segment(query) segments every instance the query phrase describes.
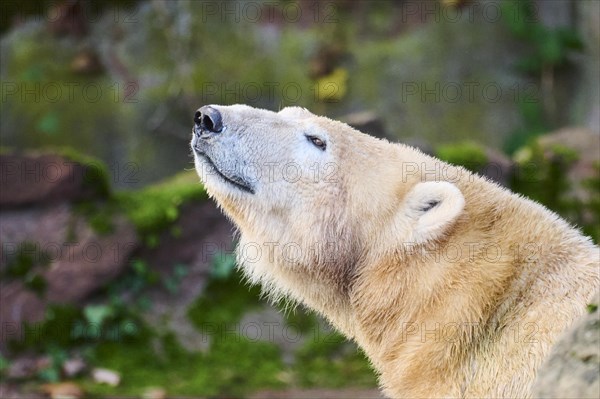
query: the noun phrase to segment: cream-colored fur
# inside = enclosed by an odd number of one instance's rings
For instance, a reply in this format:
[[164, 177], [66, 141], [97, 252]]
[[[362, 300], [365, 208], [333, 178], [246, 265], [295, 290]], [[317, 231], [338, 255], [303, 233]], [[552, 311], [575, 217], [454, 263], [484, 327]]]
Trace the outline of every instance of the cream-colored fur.
[[[543, 206], [514, 194], [462, 168], [443, 163], [410, 147], [372, 138], [340, 123], [292, 106], [277, 113], [241, 105], [212, 107], [222, 114], [223, 130], [206, 138], [195, 136], [192, 142], [197, 170], [208, 191], [240, 230], [238, 256], [243, 272], [274, 298], [291, 297], [324, 315], [332, 324], [363, 349], [379, 374], [383, 392], [391, 397], [526, 397], [538, 369], [558, 336], [580, 316], [600, 284], [600, 251], [591, 241]], [[222, 178], [213, 168], [245, 184], [254, 192], [243, 190]], [[327, 144], [323, 151], [310, 141], [315, 136]]]

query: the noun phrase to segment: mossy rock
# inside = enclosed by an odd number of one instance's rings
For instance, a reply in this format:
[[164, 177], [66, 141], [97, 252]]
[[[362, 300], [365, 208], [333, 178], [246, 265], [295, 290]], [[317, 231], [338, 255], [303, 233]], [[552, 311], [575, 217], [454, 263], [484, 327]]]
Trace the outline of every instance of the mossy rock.
[[110, 197], [110, 186], [107, 168], [104, 163], [94, 158], [79, 153], [72, 149], [63, 147], [21, 151], [11, 148], [3, 147], [1, 154], [2, 168], [4, 172], [1, 187], [0, 203], [7, 207], [20, 207], [41, 204], [45, 206], [51, 203], [103, 200]]
[[446, 162], [464, 167], [469, 170], [476, 173], [482, 169], [488, 161], [488, 157], [484, 148], [476, 143], [470, 141], [466, 141], [461, 143], [442, 145], [437, 148], [435, 154], [437, 157]]
[[206, 199], [207, 195], [195, 171], [185, 171], [163, 181], [139, 190], [127, 192], [120, 192], [115, 195], [119, 207], [125, 211], [128, 217], [135, 226], [139, 234], [144, 237], [147, 245], [152, 246], [157, 245], [158, 234], [166, 229], [174, 223], [180, 215], [180, 207], [189, 201], [200, 201]]
[[600, 187], [600, 155], [597, 151], [600, 141], [600, 137], [595, 133], [582, 129], [564, 129], [555, 133], [537, 138], [515, 152], [513, 158], [516, 164], [516, 169], [511, 186], [513, 190], [541, 203], [579, 227], [597, 243], [600, 238], [600, 201], [598, 194]]

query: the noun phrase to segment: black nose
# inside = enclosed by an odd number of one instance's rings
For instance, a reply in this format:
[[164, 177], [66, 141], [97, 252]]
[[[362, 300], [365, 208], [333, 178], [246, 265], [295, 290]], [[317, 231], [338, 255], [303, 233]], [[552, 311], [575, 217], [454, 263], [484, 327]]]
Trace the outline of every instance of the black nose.
[[221, 132], [223, 128], [222, 123], [222, 117], [219, 111], [209, 106], [204, 106], [197, 110], [195, 114], [194, 119], [195, 127], [198, 129], [215, 133]]

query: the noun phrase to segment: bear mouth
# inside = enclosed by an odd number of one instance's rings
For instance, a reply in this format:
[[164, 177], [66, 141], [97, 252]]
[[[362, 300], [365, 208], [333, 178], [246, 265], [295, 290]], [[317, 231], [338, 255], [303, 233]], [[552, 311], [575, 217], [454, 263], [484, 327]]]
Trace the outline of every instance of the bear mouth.
[[196, 154], [204, 160], [216, 173], [222, 180], [235, 187], [243, 191], [251, 194], [255, 194], [254, 188], [247, 182], [242, 178], [238, 176], [229, 174], [222, 171], [218, 168], [209, 156], [205, 153], [196, 150]]

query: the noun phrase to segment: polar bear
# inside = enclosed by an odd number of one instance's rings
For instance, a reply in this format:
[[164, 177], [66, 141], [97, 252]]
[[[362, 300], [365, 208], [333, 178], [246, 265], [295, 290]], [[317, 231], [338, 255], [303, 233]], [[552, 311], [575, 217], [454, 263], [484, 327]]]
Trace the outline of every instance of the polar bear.
[[342, 123], [318, 116], [302, 108], [288, 107], [276, 113], [243, 105], [201, 107], [195, 114], [191, 145], [198, 173], [209, 194], [239, 229], [238, 261], [245, 275], [274, 298], [289, 297], [319, 312], [366, 353], [376, 370], [384, 393], [391, 397], [527, 397], [536, 372], [560, 334], [579, 317], [600, 285], [600, 249], [550, 210], [463, 169], [445, 163], [408, 146], [390, 143], [361, 133]]

